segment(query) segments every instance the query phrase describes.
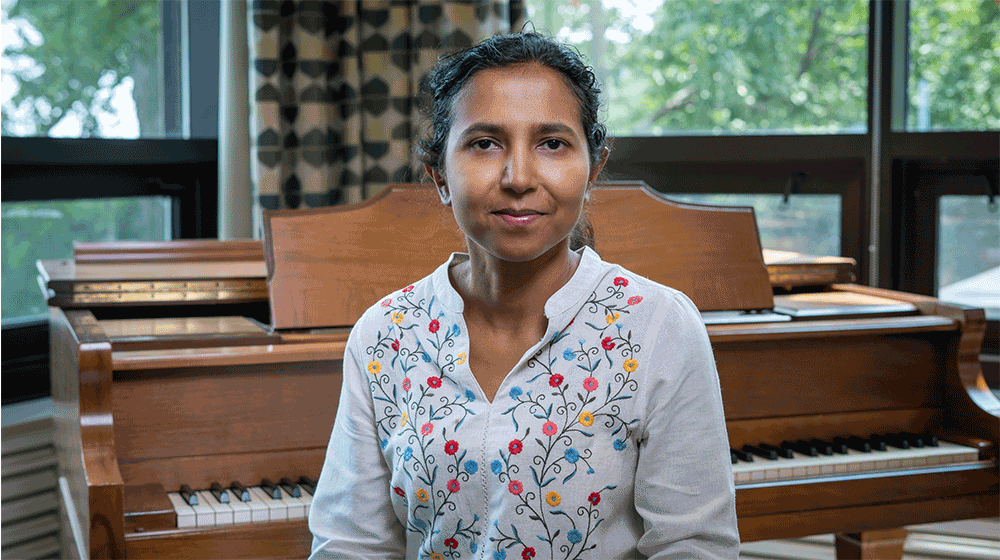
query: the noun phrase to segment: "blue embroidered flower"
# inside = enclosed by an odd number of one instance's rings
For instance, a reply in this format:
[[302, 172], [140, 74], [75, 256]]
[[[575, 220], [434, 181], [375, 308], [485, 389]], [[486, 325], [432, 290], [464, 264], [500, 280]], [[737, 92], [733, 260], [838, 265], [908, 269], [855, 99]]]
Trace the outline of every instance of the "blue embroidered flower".
[[621, 439], [617, 439], [614, 443], [614, 448], [619, 451], [624, 450], [626, 446], [626, 442]]
[[426, 523], [427, 522], [422, 519], [418, 518], [414, 518], [412, 522], [417, 527], [421, 529], [425, 529], [427, 525]]
[[575, 359], [575, 352], [571, 349], [567, 348], [564, 352], [563, 354], [563, 358], [568, 361], [571, 361]]
[[521, 388], [516, 386], [511, 389], [509, 394], [511, 398], [516, 400], [523, 392]]
[[586, 341], [584, 340], [586, 339], [579, 339], [579, 341], [578, 341], [580, 345], [584, 345]]
[[455, 337], [459, 336], [461, 332], [460, 327], [456, 324], [455, 323], [452, 327], [451, 331], [451, 335]]
[[575, 544], [582, 542], [582, 535], [578, 530], [574, 529], [567, 533], [567, 537], [570, 542]]
[[499, 460], [494, 460], [491, 464], [491, 469], [493, 473], [498, 475], [503, 469], [503, 463]]
[[474, 541], [470, 542], [470, 552], [474, 553], [476, 552], [478, 548], [478, 544]]
[[565, 459], [570, 463], [575, 463], [579, 459], [579, 455], [578, 451], [573, 448], [568, 448], [564, 453]]
[[380, 443], [382, 449], [384, 449], [386, 448], [388, 444], [388, 440], [386, 439], [382, 439]]
[[423, 353], [422, 356], [423, 360], [428, 363], [431, 362], [431, 358], [427, 353]]
[[475, 395], [472, 391], [467, 389], [465, 392], [465, 397], [469, 400], [467, 401], [471, 402], [475, 401]]
[[464, 466], [466, 471], [470, 474], [475, 474], [478, 470], [478, 464], [475, 460], [470, 460], [465, 462]]
[[494, 560], [505, 560], [506, 558], [506, 551], [502, 549], [494, 552], [493, 555]]
[[413, 448], [408, 446], [404, 451], [403, 458], [407, 461], [411, 459], [413, 454]]

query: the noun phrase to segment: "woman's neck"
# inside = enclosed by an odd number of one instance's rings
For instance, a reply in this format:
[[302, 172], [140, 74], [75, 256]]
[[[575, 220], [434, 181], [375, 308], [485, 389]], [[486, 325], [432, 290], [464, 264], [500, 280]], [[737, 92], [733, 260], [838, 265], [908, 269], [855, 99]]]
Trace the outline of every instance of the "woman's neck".
[[550, 297], [569, 281], [579, 264], [581, 257], [568, 249], [568, 242], [563, 242], [545, 254], [530, 262], [512, 262], [500, 260], [474, 244], [470, 243], [470, 258], [468, 262], [455, 267], [451, 272], [453, 284], [463, 299], [467, 320], [471, 317], [481, 320], [494, 329], [514, 332], [529, 326], [542, 326], [541, 331], [545, 330], [544, 306]]

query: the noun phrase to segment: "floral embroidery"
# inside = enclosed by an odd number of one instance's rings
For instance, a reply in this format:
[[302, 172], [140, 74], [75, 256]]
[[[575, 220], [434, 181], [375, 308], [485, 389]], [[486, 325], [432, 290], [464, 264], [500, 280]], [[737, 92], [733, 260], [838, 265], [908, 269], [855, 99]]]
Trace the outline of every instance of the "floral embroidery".
[[522, 493], [523, 489], [523, 485], [519, 480], [513, 480], [508, 484], [508, 488], [511, 494], [518, 495]]
[[391, 305], [392, 301], [392, 299], [391, 298], [387, 298], [381, 302], [381, 307], [388, 307]]
[[553, 374], [549, 379], [549, 385], [552, 387], [557, 387], [563, 382], [564, 378], [561, 374]]
[[445, 445], [444, 449], [446, 454], [450, 455], [454, 455], [458, 451], [459, 445], [456, 441], [450, 439]]
[[422, 502], [427, 502], [429, 498], [428, 494], [426, 490], [420, 487], [415, 493], [418, 500]]
[[452, 479], [448, 481], [447, 486], [449, 492], [455, 493], [460, 490], [460, 482], [456, 479]]
[[546, 501], [549, 505], [554, 507], [559, 505], [561, 500], [559, 493], [553, 490], [546, 494]]
[[589, 377], [584, 380], [583, 385], [584, 389], [589, 392], [594, 392], [599, 387], [599, 383], [597, 379], [593, 377]]
[[373, 375], [377, 375], [381, 369], [381, 364], [376, 361], [370, 361], [367, 366], [368, 372]]
[[396, 324], [397, 324], [401, 323], [404, 317], [402, 313], [398, 312], [393, 312], [392, 317], [392, 322]]
[[457, 356], [456, 360], [456, 364], [460, 365], [464, 364], [467, 358], [467, 356], [465, 352], [460, 352]]
[[628, 306], [632, 306], [636, 305], [641, 302], [643, 298], [640, 296], [631, 296], [627, 301]]
[[405, 288], [401, 289], [403, 293], [407, 293], [413, 290], [414, 286], [415, 285], [410, 285]]
[[522, 552], [522, 559], [527, 560], [535, 556], [536, 553], [533, 547], [525, 547]]
[[519, 454], [523, 448], [523, 443], [517, 439], [513, 439], [508, 446], [508, 449], [511, 454]]
[[555, 435], [558, 430], [557, 425], [553, 422], [549, 421], [544, 424], [542, 430], [544, 434], [550, 436]]
[[620, 317], [620, 313], [612, 313], [607, 315], [606, 320], [607, 324], [612, 324], [616, 322]]
[[442, 383], [441, 378], [433, 376], [427, 379], [427, 384], [432, 388], [440, 388]]
[[432, 333], [437, 333], [440, 327], [440, 322], [436, 319], [431, 321], [428, 327], [428, 330]]
[[626, 359], [623, 364], [623, 368], [625, 371], [630, 373], [635, 371], [638, 366], [638, 362], [634, 358]]
[[592, 426], [594, 422], [594, 415], [588, 411], [584, 411], [579, 417], [580, 423], [586, 427]]
[[627, 287], [628, 285], [628, 281], [626, 278], [622, 277], [616, 277], [612, 283], [616, 286]]
[[405, 496], [405, 492], [398, 486], [394, 488], [394, 492], [399, 496], [403, 497]]
[[454, 549], [458, 547], [458, 542], [455, 538], [449, 538], [444, 540], [444, 545], [447, 547]]

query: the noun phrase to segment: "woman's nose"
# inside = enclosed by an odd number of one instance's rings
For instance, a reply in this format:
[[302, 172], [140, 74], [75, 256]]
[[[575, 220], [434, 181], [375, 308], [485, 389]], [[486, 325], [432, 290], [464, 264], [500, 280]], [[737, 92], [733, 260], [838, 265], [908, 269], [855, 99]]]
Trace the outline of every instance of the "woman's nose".
[[523, 192], [532, 188], [534, 184], [534, 162], [528, 150], [522, 149], [512, 149], [505, 163], [505, 167], [503, 176], [502, 187], [513, 190], [517, 192]]

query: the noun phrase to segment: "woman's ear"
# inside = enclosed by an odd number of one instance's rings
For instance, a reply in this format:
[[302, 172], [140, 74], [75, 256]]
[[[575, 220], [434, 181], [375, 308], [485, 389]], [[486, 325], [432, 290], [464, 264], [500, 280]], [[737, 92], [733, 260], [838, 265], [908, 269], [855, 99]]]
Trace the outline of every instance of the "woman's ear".
[[596, 181], [608, 160], [610, 152], [609, 147], [604, 147], [600, 156], [596, 164], [592, 166], [589, 175], [589, 181], [588, 190]]
[[451, 201], [450, 192], [443, 176], [440, 172], [439, 169], [424, 163], [425, 171], [432, 179], [437, 189], [440, 198], [443, 204], [447, 206], [451, 206]]

